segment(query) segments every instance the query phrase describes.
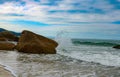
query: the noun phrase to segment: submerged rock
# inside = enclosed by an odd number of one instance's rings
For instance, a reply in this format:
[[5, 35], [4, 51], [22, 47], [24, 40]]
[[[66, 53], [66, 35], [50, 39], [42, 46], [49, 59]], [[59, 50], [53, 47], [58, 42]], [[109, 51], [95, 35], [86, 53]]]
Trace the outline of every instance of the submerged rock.
[[0, 42], [0, 50], [14, 50], [15, 46], [13, 43], [5, 42]]
[[55, 48], [57, 47], [58, 43], [53, 40], [50, 39], [40, 35], [34, 33], [26, 30], [24, 30], [21, 35], [17, 44], [16, 49], [20, 52], [31, 53], [35, 53], [42, 54], [40, 53], [47, 54], [55, 54], [56, 52]]
[[18, 41], [18, 37], [13, 34], [9, 31], [2, 31], [4, 32], [0, 32], [0, 38], [6, 38], [6, 40], [11, 41]]
[[117, 45], [112, 48], [120, 49], [120, 45]]

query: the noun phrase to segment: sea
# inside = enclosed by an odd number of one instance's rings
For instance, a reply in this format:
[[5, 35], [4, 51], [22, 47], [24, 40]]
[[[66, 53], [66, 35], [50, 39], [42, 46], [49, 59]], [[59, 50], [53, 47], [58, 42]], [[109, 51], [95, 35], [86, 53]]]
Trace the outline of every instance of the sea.
[[0, 53], [0, 64], [5, 66], [4, 67], [11, 72], [15, 77], [120, 77], [120, 49], [114, 49], [113, 46], [120, 44], [120, 40], [112, 40], [94, 39], [72, 39], [65, 36], [63, 37], [60, 35], [53, 39], [56, 40], [59, 44], [59, 46], [55, 49], [57, 50], [57, 54], [46, 54], [48, 55], [42, 54], [30, 54], [17, 52], [17, 50], [11, 51], [5, 51], [1, 50]]

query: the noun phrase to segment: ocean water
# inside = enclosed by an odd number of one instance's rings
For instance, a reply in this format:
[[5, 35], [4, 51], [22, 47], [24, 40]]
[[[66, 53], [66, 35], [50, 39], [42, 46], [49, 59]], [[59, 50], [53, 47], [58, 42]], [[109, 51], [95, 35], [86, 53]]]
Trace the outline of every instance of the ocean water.
[[99, 63], [103, 65], [112, 66], [116, 66], [120, 67], [120, 49], [117, 49], [111, 48], [116, 45], [120, 45], [120, 40], [105, 40], [99, 39], [101, 40], [97, 39], [72, 39], [67, 36], [69, 34], [65, 32], [60, 32], [57, 36], [55, 40], [60, 44], [57, 48], [58, 52], [59, 53], [63, 55], [72, 57], [72, 58], [85, 61]]
[[114, 47], [112, 46], [118, 45], [120, 44], [120, 40], [103, 40], [87, 39], [74, 39], [73, 38], [72, 43], [73, 44], [65, 45], [65, 47], [63, 42], [63, 46], [60, 46], [57, 48], [58, 52], [59, 53], [63, 55], [72, 57], [72, 58], [85, 61], [99, 63], [103, 65], [112, 66], [116, 66], [120, 67], [120, 50], [118, 49], [111, 48]]
[[0, 51], [0, 64], [4, 65], [6, 69], [10, 70], [13, 74], [14, 76], [19, 77], [120, 77], [120, 50], [112, 48], [115, 45], [120, 44], [120, 41], [118, 40], [105, 40], [87, 39], [71, 39], [65, 36], [58, 35], [55, 39], [59, 44], [59, 46], [55, 49], [57, 50], [57, 54], [50, 54], [46, 55], [42, 54], [34, 54], [20, 53], [15, 50], [16, 51]]

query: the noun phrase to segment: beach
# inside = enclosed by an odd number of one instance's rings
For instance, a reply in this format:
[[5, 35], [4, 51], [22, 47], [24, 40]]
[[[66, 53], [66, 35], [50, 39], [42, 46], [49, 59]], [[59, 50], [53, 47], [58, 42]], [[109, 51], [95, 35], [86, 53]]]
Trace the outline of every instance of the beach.
[[[67, 39], [67, 44], [65, 44], [66, 39], [62, 39], [62, 41], [57, 48], [57, 53], [55, 54], [36, 54], [22, 53], [15, 50], [11, 51], [1, 50], [0, 53], [0, 64], [6, 67], [1, 69], [8, 69], [9, 71], [7, 71], [8, 77], [13, 77], [12, 76], [11, 74], [12, 74], [16, 77], [120, 77], [120, 50], [112, 48], [112, 45], [117, 44], [119, 44], [120, 42], [116, 40], [111, 41], [101, 40], [88, 40], [90, 39], [85, 40], [79, 39], [74, 42], [72, 40], [72, 42]], [[1, 77], [7, 77], [7, 76], [3, 76], [0, 74]], [[7, 75], [7, 74], [5, 74], [2, 75]], [[81, 43], [82, 41], [82, 45]], [[111, 42], [111, 46], [110, 44]], [[2, 72], [4, 72], [3, 70]], [[10, 74], [11, 76], [9, 76]]]
[[0, 65], [0, 77], [14, 77], [11, 73], [11, 72], [4, 68], [4, 66]]
[[120, 77], [120, 0], [0, 0], [0, 77]]
[[[3, 51], [5, 52], [0, 52], [0, 62], [10, 70], [14, 76], [19, 77], [112, 77], [120, 77], [120, 68], [118, 67], [102, 65], [98, 63], [90, 62], [79, 60], [66, 56], [61, 55], [57, 53], [57, 54], [46, 55], [42, 54], [31, 54], [19, 53], [15, 51]], [[12, 76], [7, 76], [10, 77]], [[4, 77], [3, 75], [2, 77]], [[6, 75], [5, 77], [7, 77]]]

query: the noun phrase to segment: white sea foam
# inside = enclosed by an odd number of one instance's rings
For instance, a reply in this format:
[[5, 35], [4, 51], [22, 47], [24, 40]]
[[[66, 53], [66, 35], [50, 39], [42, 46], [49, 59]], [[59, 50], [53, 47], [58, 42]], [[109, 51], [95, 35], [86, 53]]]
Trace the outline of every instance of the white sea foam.
[[85, 52], [77, 51], [73, 51], [70, 53], [65, 52], [63, 51], [62, 53], [62, 49], [60, 52], [59, 50], [59, 53], [66, 56], [70, 56], [70, 57], [85, 61], [98, 63], [109, 66], [116, 66], [120, 67], [120, 56], [119, 55], [115, 55], [111, 54], [108, 50], [108, 52], [104, 51], [102, 51], [102, 54], [98, 52], [99, 53], [93, 54], [92, 52], [94, 51]]
[[58, 40], [59, 46], [57, 48], [59, 54], [65, 55], [66, 56], [70, 56], [70, 57], [85, 61], [98, 63], [109, 66], [116, 66], [120, 67], [120, 50], [113, 49], [112, 47], [95, 46], [85, 45], [77, 45], [77, 46], [71, 43], [73, 42], [71, 40], [68, 36], [67, 38], [67, 33], [62, 32], [57, 34], [59, 35], [56, 37], [57, 42]]
[[[107, 77], [111, 77], [113, 74], [113, 77], [117, 77], [116, 74], [118, 74], [118, 77], [119, 77], [120, 74], [118, 73], [120, 70], [116, 69], [113, 67], [107, 68], [106, 67], [106, 66], [99, 65], [93, 64], [88, 63], [90, 62], [81, 62], [75, 59], [72, 59], [68, 57], [62, 56], [58, 54], [50, 55], [46, 55], [28, 54], [18, 53], [14, 51], [9, 51], [3, 52], [5, 51], [1, 52], [0, 53], [0, 63], [2, 63], [2, 65], [6, 66], [6, 68], [12, 72], [16, 77], [102, 77], [102, 74]], [[75, 58], [79, 58], [81, 57], [77, 57], [81, 54], [67, 52], [66, 54], [66, 51], [61, 52], [61, 54], [67, 55]], [[105, 74], [104, 72], [98, 73], [96, 73], [97, 70], [97, 72], [101, 71], [105, 71]], [[72, 47], [70, 48], [75, 48], [73, 47]], [[110, 72], [113, 71], [113, 73]], [[111, 69], [113, 68], [114, 68], [115, 69]], [[81, 55], [83, 55], [82, 53]], [[117, 72], [114, 72], [115, 71]]]

